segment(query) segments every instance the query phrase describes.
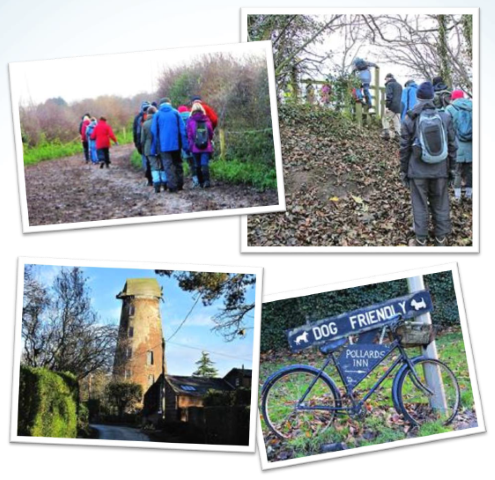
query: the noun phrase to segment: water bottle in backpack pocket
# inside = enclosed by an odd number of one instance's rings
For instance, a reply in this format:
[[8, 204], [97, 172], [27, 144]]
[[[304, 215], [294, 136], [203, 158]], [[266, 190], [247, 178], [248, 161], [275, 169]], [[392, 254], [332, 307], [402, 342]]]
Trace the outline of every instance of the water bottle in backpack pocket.
[[194, 141], [195, 141], [195, 145], [198, 149], [203, 150], [208, 147], [208, 140], [209, 134], [206, 121], [197, 121], [196, 130]]
[[448, 142], [446, 129], [441, 116], [435, 109], [423, 110], [416, 121], [416, 137], [413, 146], [421, 150], [420, 157], [425, 163], [435, 164], [446, 160], [448, 156]]

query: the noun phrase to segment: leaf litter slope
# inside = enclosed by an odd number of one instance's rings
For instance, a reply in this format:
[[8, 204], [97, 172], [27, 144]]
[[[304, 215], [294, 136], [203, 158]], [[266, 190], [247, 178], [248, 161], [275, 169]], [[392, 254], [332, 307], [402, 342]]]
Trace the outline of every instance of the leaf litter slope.
[[[279, 111], [281, 140], [287, 209], [285, 213], [254, 215], [248, 217], [248, 246], [405, 246], [412, 235], [412, 212], [409, 192], [399, 181], [398, 141], [393, 140], [386, 142], [380, 138], [380, 130], [376, 125], [361, 129], [341, 115], [315, 107], [282, 105]], [[472, 244], [472, 207], [470, 201], [452, 205], [452, 216], [453, 231], [449, 241], [450, 245], [467, 246]]]
[[133, 145], [123, 145], [112, 148], [110, 169], [101, 169], [97, 166], [85, 164], [82, 154], [55, 160], [45, 161], [25, 168], [26, 191], [30, 226], [35, 226], [161, 215], [273, 205], [278, 203], [276, 192], [269, 191], [261, 193], [252, 187], [216, 182], [210, 190], [191, 189], [189, 179], [186, 179], [184, 190], [174, 195], [162, 192], [155, 194], [153, 188], [146, 186], [143, 173], [130, 165], [130, 156], [133, 149]]

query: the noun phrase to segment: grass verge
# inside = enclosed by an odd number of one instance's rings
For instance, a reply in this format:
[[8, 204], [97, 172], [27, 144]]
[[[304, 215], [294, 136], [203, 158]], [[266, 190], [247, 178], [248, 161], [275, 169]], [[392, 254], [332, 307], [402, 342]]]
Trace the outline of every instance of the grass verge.
[[[211, 175], [214, 180], [221, 181], [232, 184], [241, 184], [250, 185], [261, 191], [273, 189], [277, 189], [276, 173], [274, 168], [270, 168], [265, 165], [258, 162], [245, 162], [237, 160], [228, 160], [216, 158], [212, 160], [210, 164], [210, 171]], [[141, 169], [142, 165], [141, 155], [134, 149], [130, 160], [132, 165], [136, 168]], [[184, 162], [183, 165], [185, 175], [189, 175], [189, 166]]]
[[[78, 154], [83, 154], [82, 145], [81, 140], [76, 140], [67, 143], [57, 142], [43, 142], [33, 147], [23, 145], [23, 160], [25, 166], [34, 165], [42, 161], [66, 157]], [[125, 136], [122, 132], [115, 134], [120, 145], [130, 143], [133, 141], [132, 136], [128, 131]]]

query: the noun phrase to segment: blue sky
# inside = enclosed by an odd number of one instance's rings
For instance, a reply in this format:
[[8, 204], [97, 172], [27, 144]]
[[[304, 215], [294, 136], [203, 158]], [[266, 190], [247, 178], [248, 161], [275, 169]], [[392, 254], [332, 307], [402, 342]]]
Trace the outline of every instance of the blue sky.
[[[196, 368], [195, 363], [200, 357], [202, 350], [208, 351], [221, 376], [234, 367], [252, 368], [253, 328], [246, 329], [246, 335], [231, 342], [226, 342], [221, 335], [211, 331], [213, 324], [211, 317], [218, 313], [222, 305], [221, 300], [206, 308], [199, 301], [187, 320], [170, 342], [166, 344], [166, 356], [168, 373], [178, 375], [191, 375]], [[128, 278], [155, 278], [163, 288], [164, 300], [161, 304], [161, 314], [164, 337], [168, 339], [178, 327], [194, 304], [195, 295], [181, 290], [174, 279], [157, 276], [153, 270], [88, 267], [81, 267], [89, 279], [93, 306], [101, 317], [101, 321], [118, 324], [120, 317], [121, 301], [116, 298]], [[36, 265], [36, 271], [39, 279], [50, 286], [62, 267], [50, 265]], [[246, 327], [253, 327], [255, 322], [251, 311], [246, 319]], [[247, 302], [253, 302], [255, 297], [254, 287], [247, 294]]]

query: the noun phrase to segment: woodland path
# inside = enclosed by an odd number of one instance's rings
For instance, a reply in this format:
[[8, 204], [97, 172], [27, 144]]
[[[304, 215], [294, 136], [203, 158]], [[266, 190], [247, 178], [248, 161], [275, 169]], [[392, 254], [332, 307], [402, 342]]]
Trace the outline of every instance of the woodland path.
[[190, 180], [186, 178], [184, 190], [176, 194], [165, 192], [155, 193], [152, 187], [147, 187], [143, 173], [131, 165], [130, 160], [134, 145], [121, 145], [111, 149], [111, 164], [109, 169], [86, 163], [82, 154], [64, 158], [45, 161], [25, 168], [26, 191], [30, 226], [35, 226], [127, 218], [186, 213], [201, 211], [231, 209], [278, 204], [276, 191], [258, 192], [255, 188], [242, 185], [235, 185], [213, 180], [213, 186], [210, 190], [192, 189]]
[[120, 426], [110, 425], [91, 424], [91, 427], [98, 431], [98, 439], [107, 440], [114, 440], [137, 441], [150, 441], [149, 437], [136, 428]]

